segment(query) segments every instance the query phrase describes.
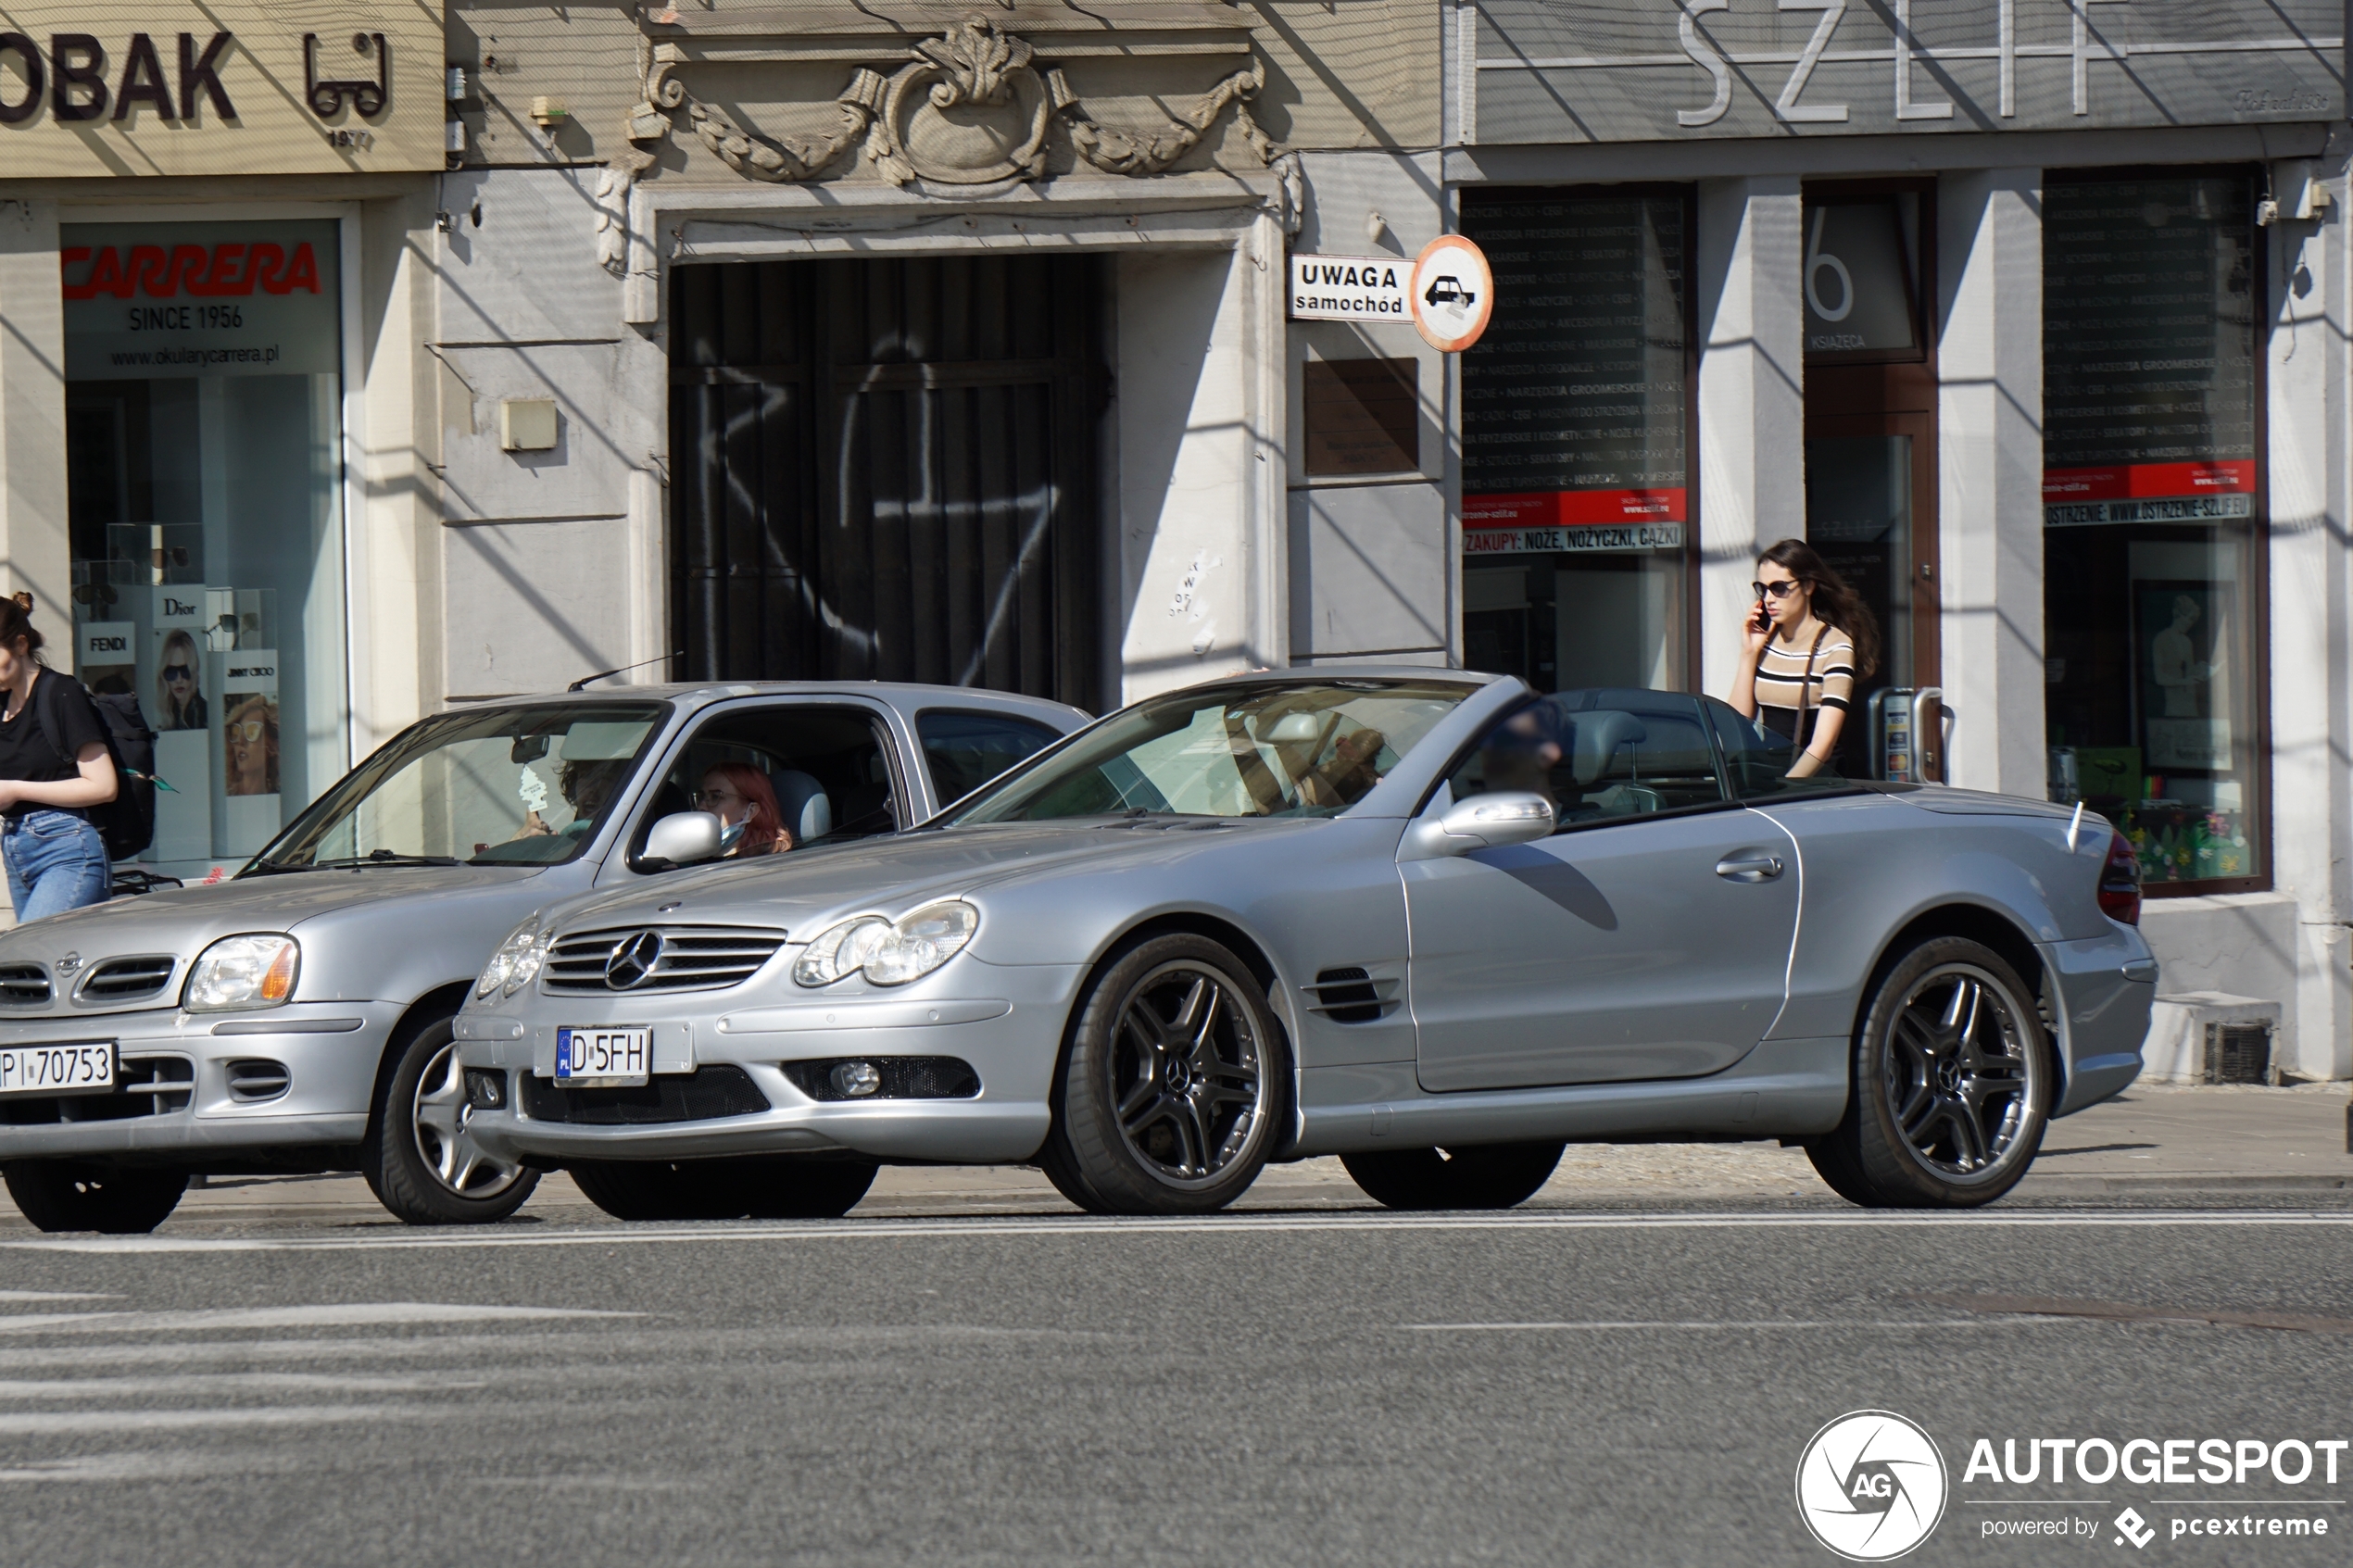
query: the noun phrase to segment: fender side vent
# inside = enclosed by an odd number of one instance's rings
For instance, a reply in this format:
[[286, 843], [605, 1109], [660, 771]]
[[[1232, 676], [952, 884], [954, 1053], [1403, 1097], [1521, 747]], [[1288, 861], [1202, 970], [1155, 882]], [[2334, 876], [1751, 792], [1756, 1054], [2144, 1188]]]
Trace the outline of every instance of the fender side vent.
[[1302, 988], [1314, 997], [1307, 1010], [1322, 1014], [1340, 1023], [1375, 1022], [1396, 1007], [1398, 982], [1394, 979], [1374, 979], [1363, 966], [1349, 966], [1320, 971], [1314, 984]]

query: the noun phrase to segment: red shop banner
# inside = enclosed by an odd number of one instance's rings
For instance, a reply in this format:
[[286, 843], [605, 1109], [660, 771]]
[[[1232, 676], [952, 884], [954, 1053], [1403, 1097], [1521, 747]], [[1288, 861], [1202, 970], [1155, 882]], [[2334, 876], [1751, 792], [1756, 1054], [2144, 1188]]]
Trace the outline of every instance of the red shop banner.
[[2256, 462], [2252, 459], [2132, 465], [2045, 470], [2042, 495], [2046, 505], [2220, 495], [2252, 494], [2256, 488]]
[[1465, 530], [1512, 529], [1687, 521], [1687, 490], [1676, 488], [1592, 490], [1464, 497], [1462, 518]]

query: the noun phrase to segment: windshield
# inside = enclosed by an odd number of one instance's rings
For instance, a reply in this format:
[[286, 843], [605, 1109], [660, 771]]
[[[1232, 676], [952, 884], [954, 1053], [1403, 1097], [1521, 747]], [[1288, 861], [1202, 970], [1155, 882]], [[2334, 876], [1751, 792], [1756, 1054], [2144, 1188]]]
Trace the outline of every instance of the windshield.
[[338, 783], [256, 859], [255, 870], [280, 871], [347, 864], [554, 864], [579, 856], [635, 767], [636, 759], [667, 713], [666, 705], [598, 702], [504, 707], [444, 715], [417, 724]]
[[1112, 717], [1067, 746], [985, 790], [947, 821], [954, 825], [1146, 813], [1228, 818], [1333, 816], [1362, 799], [1423, 736], [1475, 688], [1453, 683], [1362, 680], [1309, 684], [1289, 682], [1197, 688], [1142, 702]]

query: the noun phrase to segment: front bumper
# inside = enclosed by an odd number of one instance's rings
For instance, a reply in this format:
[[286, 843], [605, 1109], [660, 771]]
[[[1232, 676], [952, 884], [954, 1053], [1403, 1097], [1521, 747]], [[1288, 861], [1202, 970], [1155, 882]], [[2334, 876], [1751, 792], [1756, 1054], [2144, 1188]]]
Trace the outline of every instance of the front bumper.
[[[365, 1135], [381, 1051], [403, 1010], [397, 1004], [336, 1002], [296, 1005], [255, 1013], [192, 1014], [174, 1010], [10, 1020], [4, 1026], [10, 1046], [113, 1040], [125, 1079], [147, 1075], [149, 1067], [185, 1087], [185, 1093], [0, 1098], [0, 1161], [69, 1157], [133, 1157], [143, 1162], [169, 1164], [176, 1155], [199, 1164], [248, 1149], [358, 1144]], [[277, 1063], [285, 1070], [286, 1090], [264, 1099], [244, 1100], [232, 1092], [230, 1066], [242, 1060]]]
[[[584, 1160], [673, 1160], [749, 1154], [844, 1151], [879, 1160], [987, 1163], [1026, 1160], [1038, 1150], [1051, 1124], [1051, 1088], [1071, 997], [1083, 971], [1079, 965], [1002, 968], [961, 966], [957, 996], [796, 994], [771, 1006], [736, 997], [724, 1009], [708, 994], [616, 1000], [590, 997], [567, 1009], [558, 997], [535, 997], [528, 1022], [490, 1011], [459, 1015], [459, 1059], [467, 1067], [502, 1071], [508, 1081], [503, 1108], [472, 1110], [467, 1126], [475, 1141], [495, 1158], [560, 1163]], [[754, 1114], [621, 1126], [547, 1121], [523, 1114], [518, 1082], [527, 1073], [552, 1078], [556, 1010], [573, 1025], [651, 1025], [658, 1031], [654, 1064], [662, 1076], [723, 1064], [740, 1068], [771, 1107]], [[964, 1098], [819, 1100], [797, 1086], [781, 1064], [835, 1058], [954, 1058], [971, 1066], [980, 1081], [979, 1093]]]

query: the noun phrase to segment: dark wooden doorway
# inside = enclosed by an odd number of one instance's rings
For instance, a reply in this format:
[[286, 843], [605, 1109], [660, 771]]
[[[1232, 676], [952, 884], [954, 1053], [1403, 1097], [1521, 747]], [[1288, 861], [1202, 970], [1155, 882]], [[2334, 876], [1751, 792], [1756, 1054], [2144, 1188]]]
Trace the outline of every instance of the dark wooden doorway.
[[[1922, 688], [1940, 684], [1937, 406], [1933, 182], [1806, 184], [1804, 219], [1805, 433], [1808, 540], [1855, 589], [1878, 620], [1882, 649], [1878, 671], [1857, 683], [1853, 711], [1839, 747], [1842, 771], [1870, 772], [1869, 706], [1871, 694], [1891, 687]], [[1939, 727], [1932, 719], [1928, 746], [1936, 751]], [[1931, 777], [1943, 777], [1941, 755], [1931, 761]]]
[[986, 686], [1097, 707], [1101, 665], [1096, 438], [1109, 392], [1101, 334], [1105, 271], [1099, 257], [1070, 255], [801, 260], [677, 268], [673, 279], [671, 561], [673, 624], [683, 650], [677, 679], [875, 679]]

